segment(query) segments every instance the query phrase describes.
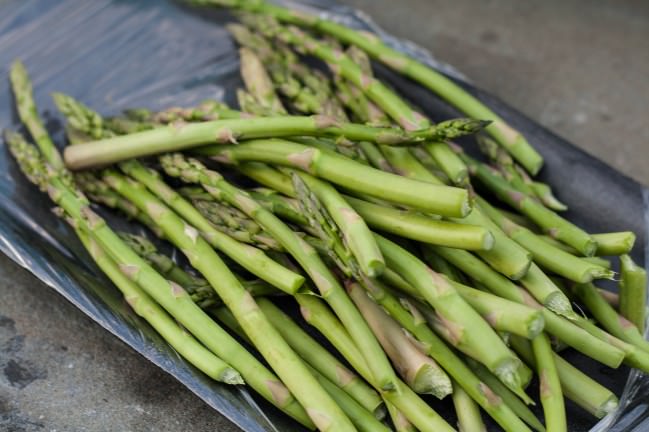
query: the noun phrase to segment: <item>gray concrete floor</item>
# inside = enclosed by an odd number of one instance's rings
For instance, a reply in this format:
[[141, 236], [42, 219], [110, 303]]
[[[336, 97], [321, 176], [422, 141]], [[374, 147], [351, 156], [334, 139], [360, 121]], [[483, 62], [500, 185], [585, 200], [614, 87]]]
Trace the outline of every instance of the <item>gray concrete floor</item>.
[[[476, 82], [546, 126], [645, 184], [649, 184], [649, 171], [645, 167], [649, 160], [649, 136], [647, 103], [649, 96], [649, 4], [643, 0], [612, 1], [562, 0], [523, 2], [516, 0], [458, 0], [451, 2], [424, 0], [381, 1], [373, 0], [346, 0], [351, 4], [365, 10], [390, 32], [428, 47], [441, 59], [454, 65]], [[126, 347], [25, 271], [1, 255], [0, 269], [0, 431], [211, 431], [227, 432], [237, 430], [180, 385]]]

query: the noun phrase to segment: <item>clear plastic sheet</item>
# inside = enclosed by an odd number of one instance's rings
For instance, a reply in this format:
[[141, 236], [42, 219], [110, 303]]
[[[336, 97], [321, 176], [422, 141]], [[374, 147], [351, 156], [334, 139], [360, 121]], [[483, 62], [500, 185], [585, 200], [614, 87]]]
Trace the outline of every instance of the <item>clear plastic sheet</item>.
[[[154, 108], [192, 104], [207, 98], [219, 98], [233, 103], [234, 90], [239, 86], [237, 52], [223, 25], [230, 18], [225, 11], [194, 10], [168, 1], [82, 0], [4, 0], [0, 5], [0, 128], [16, 125], [7, 76], [9, 63], [18, 56], [25, 62], [33, 77], [36, 99], [41, 109], [45, 110], [48, 127], [58, 142], [62, 142], [62, 128], [49, 95], [53, 90], [68, 93], [105, 114], [113, 114], [127, 107], [144, 106]], [[118, 293], [93, 264], [69, 228], [50, 213], [51, 203], [23, 178], [6, 149], [1, 148], [0, 156], [0, 250], [69, 300], [85, 313], [151, 361], [175, 377], [205, 401], [245, 431], [296, 431], [302, 429], [242, 387], [229, 387], [212, 382], [184, 361], [129, 309]], [[287, 3], [294, 7], [376, 32], [392, 46], [415, 56], [456, 79], [524, 133], [548, 161], [540, 178], [559, 188], [559, 198], [571, 204], [568, 216], [590, 231], [599, 232], [629, 229], [639, 234], [634, 259], [644, 262], [646, 241], [648, 190], [543, 128], [505, 104], [473, 86], [456, 69], [435, 60], [429, 53], [413, 44], [399, 40], [380, 30], [363, 14], [327, 0], [313, 0]], [[568, 404], [571, 431], [644, 431], [649, 429], [649, 378], [624, 368], [613, 371], [572, 352], [567, 352], [570, 361], [621, 396], [620, 409], [598, 423], [574, 405]], [[434, 119], [446, 118], [456, 114], [431, 94], [380, 67], [382, 75]], [[453, 421], [450, 404], [434, 403], [435, 408]], [[108, 212], [107, 217], [121, 228], [135, 229]]]

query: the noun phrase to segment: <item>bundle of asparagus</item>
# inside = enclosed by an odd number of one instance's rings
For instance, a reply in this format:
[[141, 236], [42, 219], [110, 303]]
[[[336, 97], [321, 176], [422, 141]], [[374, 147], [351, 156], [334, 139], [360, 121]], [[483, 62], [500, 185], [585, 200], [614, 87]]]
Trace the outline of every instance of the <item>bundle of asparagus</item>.
[[[132, 108], [108, 119], [67, 95], [54, 94], [55, 103], [67, 121], [68, 146], [62, 158], [40, 120], [27, 72], [19, 61], [11, 67], [11, 81], [20, 117], [36, 146], [16, 132], [6, 132], [5, 141], [26, 177], [50, 196], [62, 218], [69, 223], [99, 268], [112, 280], [128, 302], [178, 353], [211, 378], [232, 385], [247, 385], [305, 427], [325, 431], [449, 431], [455, 429], [421, 395], [452, 398], [460, 431], [483, 431], [492, 423], [507, 431], [566, 431], [565, 397], [597, 418], [616, 408], [617, 396], [559, 356], [558, 345], [569, 347], [612, 369], [624, 364], [649, 372], [649, 345], [644, 339], [646, 274], [629, 256], [635, 239], [632, 232], [589, 234], [557, 213], [566, 209], [548, 186], [531, 178], [541, 169], [542, 158], [516, 130], [441, 74], [390, 48], [374, 36], [258, 0], [192, 0], [197, 4], [233, 7], [240, 22], [227, 27], [240, 47], [241, 73], [245, 87], [237, 92], [241, 111], [212, 100], [191, 108], [173, 108], [160, 112]], [[433, 124], [372, 72], [372, 58], [422, 84], [469, 116]], [[158, 251], [150, 239], [114, 231], [93, 208], [107, 206], [149, 228], [152, 235], [172, 244], [186, 257], [191, 268], [185, 268]], [[621, 257], [620, 295], [596, 289], [593, 280], [615, 278], [603, 256]], [[487, 162], [475, 159], [450, 140], [475, 134]], [[329, 344], [324, 346], [303, 329], [312, 325]], [[304, 323], [282, 311], [298, 304]], [[528, 406], [540, 401], [544, 418], [538, 419]], [[494, 421], [482, 419], [481, 409]]]

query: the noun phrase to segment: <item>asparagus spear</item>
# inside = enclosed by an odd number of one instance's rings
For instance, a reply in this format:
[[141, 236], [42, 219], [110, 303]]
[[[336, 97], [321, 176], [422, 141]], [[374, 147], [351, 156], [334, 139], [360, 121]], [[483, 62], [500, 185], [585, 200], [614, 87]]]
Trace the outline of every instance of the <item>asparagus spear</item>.
[[40, 118], [33, 98], [32, 89], [32, 84], [25, 67], [20, 61], [15, 61], [11, 66], [9, 75], [18, 113], [21, 121], [25, 125], [49, 166], [55, 170], [64, 170], [64, 164]]
[[598, 256], [621, 255], [630, 253], [634, 245], [636, 237], [634, 233], [629, 231], [622, 232], [616, 232], [596, 234], [591, 235], [597, 244], [597, 249], [596, 253]]
[[545, 334], [541, 334], [536, 337], [531, 342], [540, 383], [540, 397], [543, 407], [546, 427], [549, 432], [558, 432], [567, 431], [567, 426], [566, 415], [563, 396], [559, 376], [557, 370], [551, 345], [549, 340]]
[[278, 97], [277, 98], [273, 84], [265, 73], [260, 73], [264, 68], [262, 61], [251, 49], [243, 47], [239, 50], [241, 66], [240, 68], [242, 77], [247, 88], [249, 88], [252, 95], [256, 97], [257, 102], [274, 113], [286, 113]]
[[340, 123], [329, 117], [323, 116], [279, 116], [277, 117], [245, 118], [226, 119], [186, 124], [174, 124], [121, 136], [93, 141], [84, 146], [66, 148], [64, 153], [65, 163], [71, 169], [77, 170], [116, 162], [127, 159], [193, 148], [197, 146], [216, 143], [220, 144], [235, 143], [242, 140], [260, 138], [297, 136], [301, 135], [318, 136], [344, 137], [348, 140], [369, 141], [390, 145], [404, 145], [430, 139], [444, 139], [450, 136], [472, 133], [483, 124], [474, 125], [471, 121], [463, 119], [449, 120], [421, 130], [411, 132], [395, 128], [379, 128], [349, 123]]
[[293, 182], [299, 192], [299, 185], [303, 184], [311, 190], [339, 228], [343, 238], [364, 274], [373, 277], [380, 275], [385, 266], [381, 253], [372, 235], [363, 218], [357, 213], [343, 196], [331, 185], [305, 173], [300, 173], [293, 171]]
[[340, 49], [334, 48], [309, 35], [296, 27], [290, 26], [282, 26], [269, 16], [241, 14], [240, 19], [246, 24], [268, 37], [276, 38], [295, 47], [298, 51], [316, 56], [336, 70], [345, 78], [358, 87], [363, 89], [364, 93], [394, 119], [400, 123], [406, 130], [414, 130], [426, 128], [429, 124], [423, 116], [409, 107], [405, 102], [379, 81], [364, 73], [361, 68]]
[[187, 182], [198, 182], [217, 199], [224, 200], [237, 207], [255, 220], [283, 246], [285, 250], [295, 258], [315, 283], [321, 294], [331, 305], [367, 358], [374, 375], [383, 388], [390, 389], [394, 386], [395, 375], [384, 353], [362, 317], [333, 275], [320, 259], [316, 252], [292, 230], [280, 220], [250, 197], [247, 193], [229, 184], [217, 172], [208, 170], [198, 161], [191, 159], [185, 159], [180, 153], [161, 157], [161, 162], [165, 171], [172, 177], [178, 177]]
[[[432, 329], [446, 341], [451, 345], [456, 346], [453, 333], [453, 329], [445, 323], [435, 311], [418, 302], [411, 302], [408, 300], [401, 300], [413, 314], [421, 314]], [[511, 390], [527, 404], [534, 404], [533, 400], [525, 393], [524, 389], [530, 382], [532, 375], [532, 371], [524, 365], [518, 371], [520, 383], [519, 388], [514, 388], [510, 385]], [[503, 332], [498, 332], [499, 336], [506, 345], [511, 333]], [[465, 354], [473, 358], [477, 357], [475, 354], [465, 350]]]
[[121, 241], [118, 235], [111, 230], [102, 218], [92, 211], [82, 194], [74, 189], [70, 177], [60, 173], [46, 174], [46, 169], [36, 150], [25, 142], [19, 135], [12, 134], [7, 140], [12, 145], [12, 152], [30, 179], [37, 175], [46, 178], [48, 194], [52, 200], [64, 210], [68, 218], [74, 220], [77, 227], [85, 232], [113, 259], [120, 270], [130, 280], [136, 283], [208, 349], [228, 363], [234, 365], [246, 382], [269, 401], [306, 426], [313, 424], [302, 407], [298, 404], [279, 379], [269, 371], [197, 307], [186, 292], [178, 285], [167, 281]]
[[620, 255], [621, 275], [619, 286], [620, 314], [636, 326], [640, 333], [644, 333], [646, 318], [647, 290], [647, 275], [645, 270], [635, 264], [630, 256], [626, 255]]
[[451, 181], [455, 185], [463, 186], [467, 184], [469, 180], [468, 169], [466, 165], [449, 146], [446, 142], [431, 142], [423, 144], [423, 146], [432, 157], [437, 164]]
[[549, 208], [556, 211], [562, 211], [567, 210], [567, 206], [563, 203], [558, 200], [554, 195], [550, 186], [541, 182], [535, 181], [530, 184], [533, 190], [544, 205]]
[[502, 298], [467, 286], [460, 283], [451, 281], [452, 285], [469, 304], [485, 318], [485, 320], [497, 330], [519, 335], [528, 339], [532, 339], [542, 332], [545, 325], [545, 321], [542, 313], [538, 310]]
[[[620, 303], [619, 293], [612, 292], [605, 289], [599, 288], [597, 289], [600, 295], [615, 309], [619, 309]], [[645, 316], [646, 314], [646, 308], [645, 310]]]
[[101, 180], [93, 172], [79, 172], [74, 177], [77, 185], [92, 201], [120, 211], [129, 218], [133, 218], [139, 221], [144, 225], [150, 228], [158, 237], [162, 237], [162, 233], [155, 229], [155, 225], [151, 219], [145, 214], [141, 212], [131, 203], [116, 193], [106, 184]]
[[[244, 380], [269, 401], [303, 424], [309, 426], [313, 424], [302, 408], [279, 380], [197, 307], [186, 292], [176, 284], [171, 284], [163, 278], [124, 243], [120, 239], [108, 226], [103, 219], [90, 209], [88, 201], [73, 184], [71, 176], [65, 169], [56, 170], [47, 181], [47, 190], [51, 200], [63, 209], [69, 217], [107, 252], [126, 276], [135, 282], [208, 348], [228, 363], [234, 364]], [[20, 162], [23, 155], [30, 154], [31, 166], [22, 162], [22, 166], [34, 168], [34, 161], [43, 166], [35, 149], [18, 137], [14, 154]], [[50, 139], [44, 139], [39, 142], [42, 154], [48, 164], [56, 163], [61, 158]], [[22, 88], [15, 85], [13, 89], [20, 101]], [[29, 110], [31, 117], [39, 121], [36, 109]], [[25, 71], [18, 66], [17, 70], [25, 74], [24, 79], [28, 81]], [[44, 176], [44, 169], [40, 167], [40, 175]]]
[[[442, 170], [454, 184], [463, 186], [468, 179], [468, 171], [466, 166], [456, 154], [449, 147], [447, 143], [441, 141], [423, 144], [425, 148], [438, 163]], [[363, 73], [371, 77], [373, 74], [369, 58], [366, 53], [352, 45], [347, 51], [349, 56], [355, 63], [359, 65]], [[355, 112], [355, 114], [364, 122], [373, 124], [373, 119], [369, 116], [375, 111], [371, 109], [371, 102], [364, 99], [364, 93], [357, 87], [351, 87], [351, 91], [356, 90], [356, 94], [351, 96], [354, 99], [359, 99], [359, 105], [367, 108]], [[406, 149], [398, 149], [381, 146], [381, 150], [386, 156], [389, 159], [396, 162], [397, 168], [402, 168], [403, 164], [399, 165], [400, 161], [406, 162], [411, 153]]]
[[452, 393], [452, 384], [445, 372], [439, 367], [435, 361], [421, 352], [407, 337], [398, 324], [370, 299], [364, 290], [357, 283], [350, 283], [346, 286], [350, 296], [365, 318], [404, 380], [416, 392], [422, 394], [434, 394], [439, 400]]
[[455, 409], [458, 419], [458, 426], [459, 432], [487, 432], [486, 427], [481, 417], [479, 407], [460, 386], [454, 383], [452, 396]]
[[424, 210], [436, 214], [463, 217], [469, 213], [471, 208], [467, 191], [463, 189], [429, 184], [404, 178], [400, 176], [380, 171], [353, 161], [340, 155], [287, 141], [258, 139], [245, 142], [235, 146], [220, 146], [201, 149], [200, 153], [225, 163], [236, 163], [252, 161], [269, 163], [299, 169], [315, 176], [352, 190], [386, 200]]
[[212, 200], [191, 200], [194, 206], [214, 227], [239, 241], [253, 245], [263, 250], [272, 250], [281, 251], [282, 247], [275, 239], [268, 235], [253, 221], [237, 209]]

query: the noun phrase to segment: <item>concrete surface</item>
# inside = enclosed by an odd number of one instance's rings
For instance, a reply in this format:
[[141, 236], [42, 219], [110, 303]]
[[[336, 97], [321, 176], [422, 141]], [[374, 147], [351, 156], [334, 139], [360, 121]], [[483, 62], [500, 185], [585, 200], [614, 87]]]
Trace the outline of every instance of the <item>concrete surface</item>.
[[[441, 59], [453, 64], [480, 85], [560, 134], [644, 183], [649, 185], [649, 172], [645, 167], [649, 160], [649, 136], [647, 102], [649, 98], [649, 3], [643, 0], [619, 2], [614, 1], [562, 0], [523, 2], [516, 0], [458, 0], [451, 2], [423, 0], [382, 1], [372, 0], [348, 0], [350, 4], [365, 10], [390, 32], [413, 40], [429, 48]], [[0, 431], [163, 431], [226, 432], [238, 430], [177, 383], [111, 336], [56, 294], [4, 257], [0, 255]]]

